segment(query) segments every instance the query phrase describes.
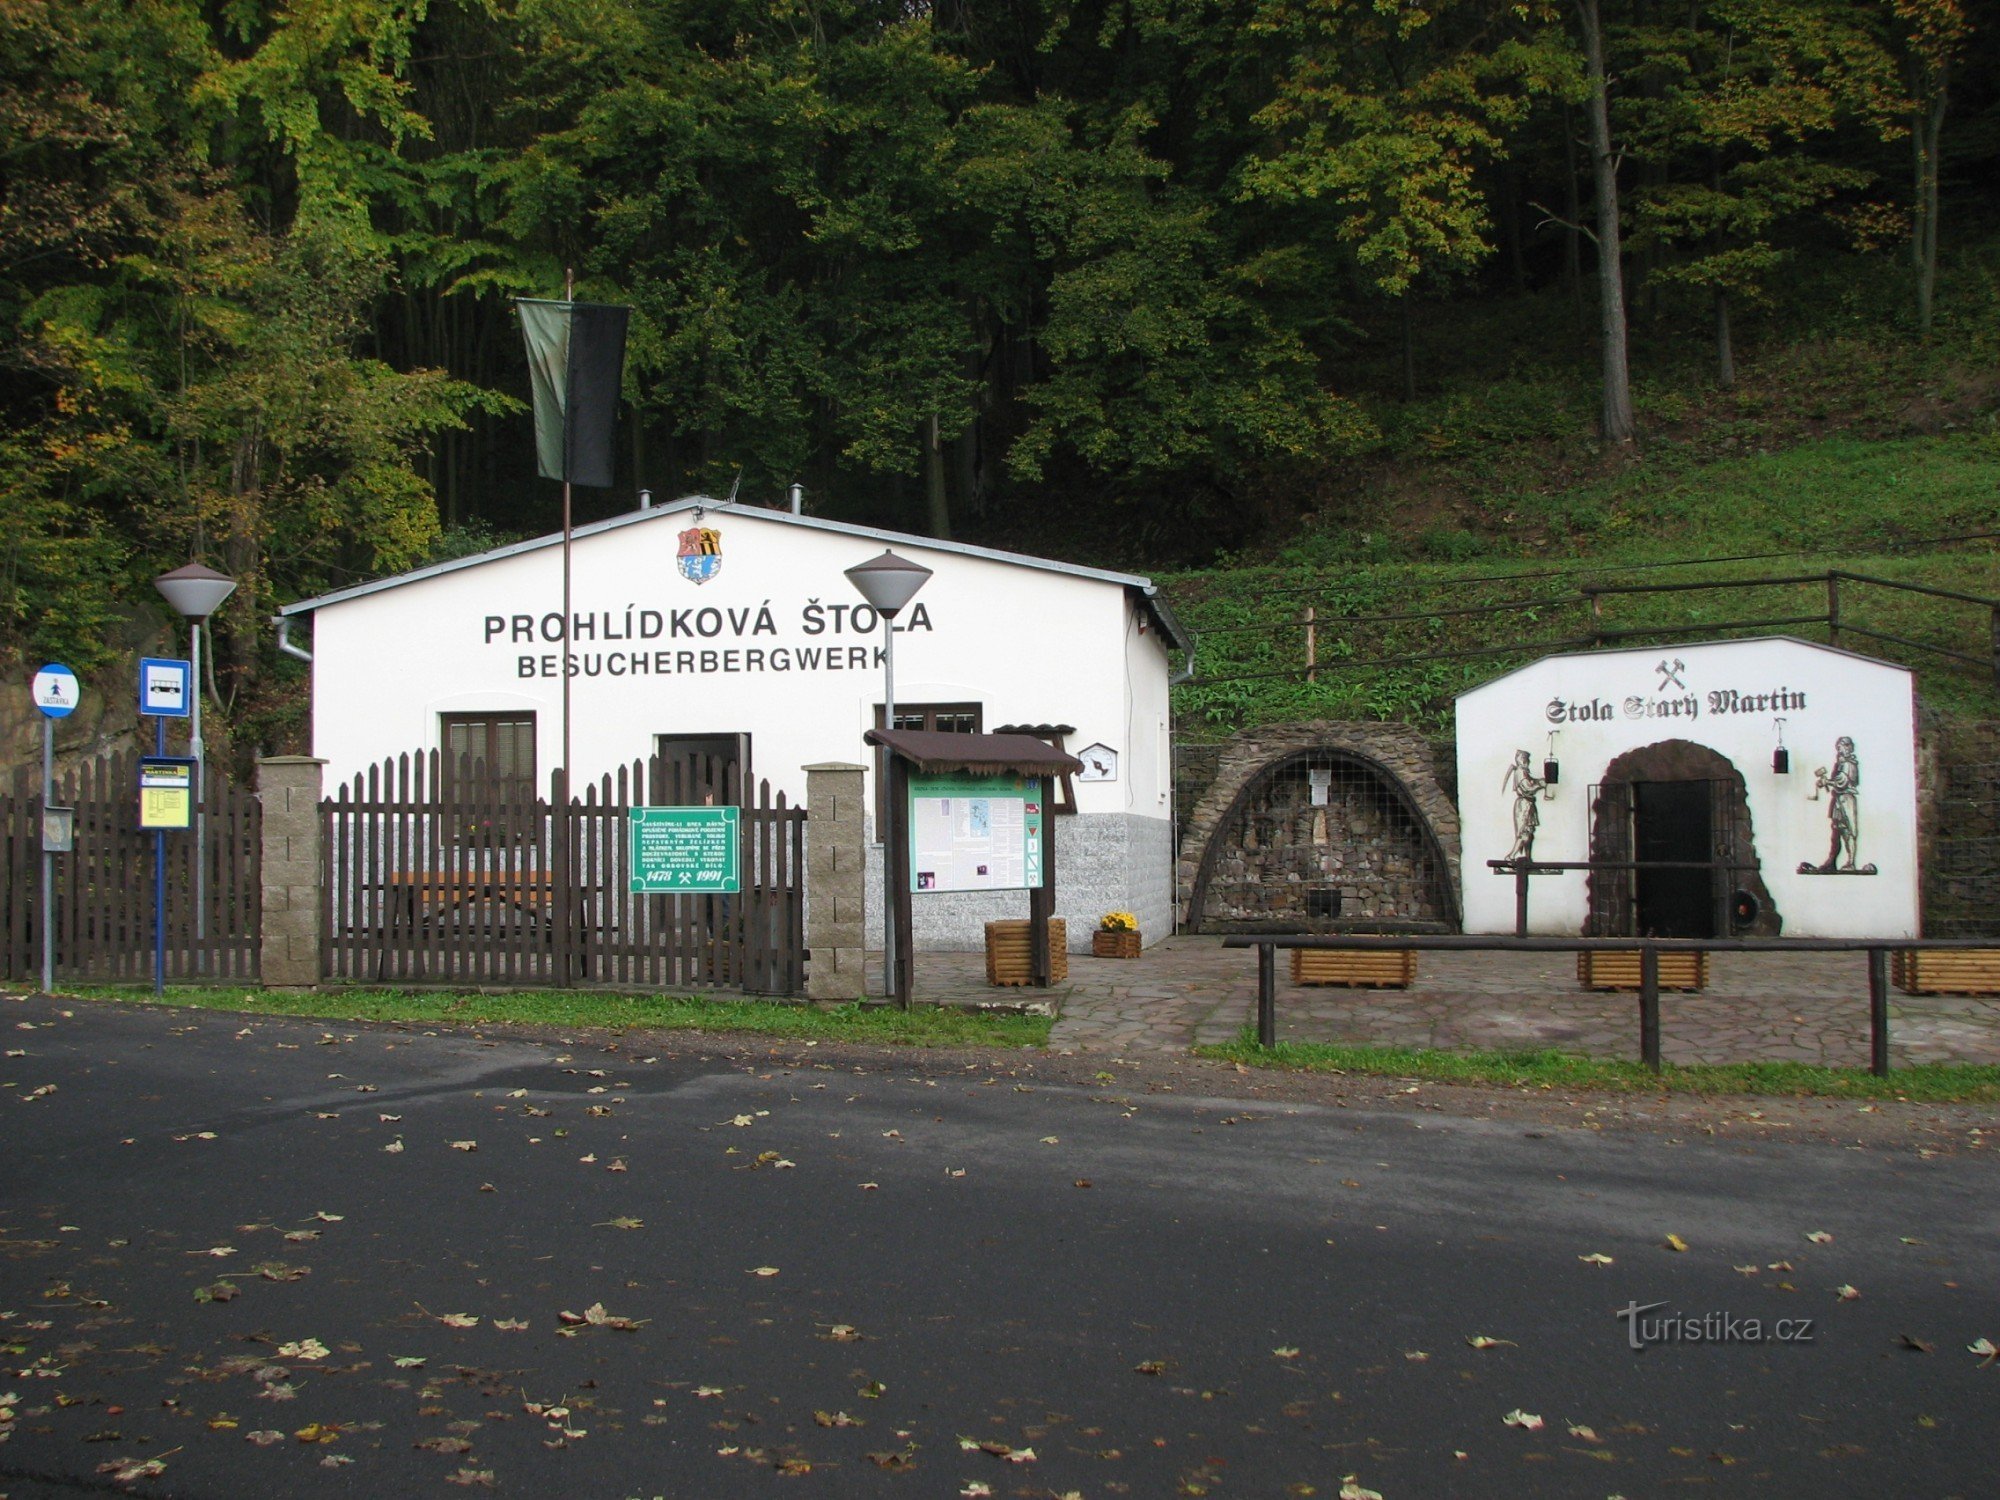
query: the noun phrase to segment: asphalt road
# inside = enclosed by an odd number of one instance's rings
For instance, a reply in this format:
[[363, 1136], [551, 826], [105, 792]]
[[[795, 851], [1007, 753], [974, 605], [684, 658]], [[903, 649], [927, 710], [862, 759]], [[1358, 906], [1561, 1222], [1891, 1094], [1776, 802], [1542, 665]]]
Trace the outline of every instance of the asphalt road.
[[[533, 1496], [1338, 1496], [1345, 1478], [1387, 1496], [1897, 1495], [1992, 1495], [2000, 1368], [1967, 1347], [2000, 1336], [2000, 1179], [1986, 1150], [1920, 1150], [1908, 1139], [1767, 1141], [1674, 1126], [1609, 1130], [1461, 1108], [1346, 1097], [1253, 1098], [1243, 1075], [1072, 1064], [1063, 1082], [1028, 1054], [930, 1056], [652, 1038], [521, 1040], [30, 999], [0, 1000], [0, 1406], [0, 1493], [15, 1497], [101, 1492], [214, 1497], [452, 1494], [454, 1485]], [[1628, 1344], [1627, 1304], [1654, 1304], [1648, 1319], [1810, 1320], [1810, 1341]]]

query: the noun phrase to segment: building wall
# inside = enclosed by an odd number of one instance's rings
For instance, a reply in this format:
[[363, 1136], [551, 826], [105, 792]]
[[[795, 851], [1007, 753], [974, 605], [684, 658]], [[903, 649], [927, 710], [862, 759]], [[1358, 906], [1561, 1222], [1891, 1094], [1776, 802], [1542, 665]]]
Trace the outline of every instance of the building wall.
[[[1465, 694], [1458, 701], [1457, 732], [1465, 930], [1476, 933], [1514, 930], [1514, 880], [1486, 864], [1507, 857], [1514, 842], [1517, 795], [1507, 784], [1511, 762], [1523, 750], [1536, 777], [1550, 752], [1549, 731], [1561, 772], [1553, 798], [1537, 797], [1536, 860], [1581, 861], [1589, 858], [1589, 790], [1616, 758], [1649, 745], [1678, 740], [1710, 748], [1741, 774], [1763, 880], [1790, 936], [1895, 937], [1919, 934], [1915, 704], [1908, 671], [1834, 649], [1781, 638], [1602, 652], [1550, 658]], [[1873, 873], [1809, 873], [1830, 855], [1832, 797], [1823, 791], [1814, 799], [1815, 769], [1832, 767], [1839, 737], [1852, 738], [1860, 767], [1857, 863]], [[1588, 884], [1582, 872], [1533, 877], [1529, 926], [1538, 934], [1580, 934], [1588, 918]], [[1786, 776], [1772, 770], [1781, 717], [1792, 768]]]
[[[1172, 933], [1172, 826], [1166, 819], [1118, 813], [1055, 817], [1055, 916], [1066, 920], [1069, 951], [1088, 951], [1099, 918], [1113, 910], [1129, 911], [1137, 917], [1147, 946]], [[912, 893], [912, 928], [918, 951], [973, 951], [983, 946], [985, 922], [1028, 917], [1028, 893], [1019, 890], [995, 892]], [[868, 946], [879, 949], [883, 933], [881, 844], [868, 844]]]
[[[1156, 628], [1139, 634], [1140, 607], [1122, 583], [926, 547], [920, 538], [846, 532], [749, 509], [709, 509], [701, 523], [720, 532], [720, 570], [705, 584], [683, 577], [677, 562], [679, 533], [696, 524], [691, 511], [664, 508], [578, 540], [573, 550], [573, 615], [590, 620], [571, 646], [581, 670], [572, 680], [573, 765], [578, 781], [650, 754], [656, 736], [750, 732], [755, 772], [795, 799], [803, 795], [806, 763], [867, 759], [860, 740], [882, 698], [881, 631], [841, 573], [889, 544], [935, 571], [896, 633], [897, 702], [980, 702], [984, 724], [1063, 722], [1077, 726], [1072, 747], [1101, 741], [1121, 752], [1119, 780], [1076, 787], [1081, 812], [1167, 816], [1163, 737], [1169, 653]], [[333, 786], [393, 753], [437, 748], [440, 714], [532, 710], [537, 716], [537, 765], [543, 775], [560, 762], [561, 553], [554, 546], [503, 556], [315, 609], [314, 747]]]

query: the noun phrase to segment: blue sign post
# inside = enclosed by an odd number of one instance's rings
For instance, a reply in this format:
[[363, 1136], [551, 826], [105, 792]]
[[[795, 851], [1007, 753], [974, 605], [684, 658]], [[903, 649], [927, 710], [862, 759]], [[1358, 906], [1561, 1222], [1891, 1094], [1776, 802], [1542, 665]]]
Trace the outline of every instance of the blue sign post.
[[[155, 762], [166, 756], [166, 718], [191, 718], [193, 695], [192, 662], [180, 659], [140, 658], [138, 676], [138, 713], [154, 718], [156, 727]], [[188, 822], [147, 817], [149, 792], [154, 802], [166, 800], [159, 788], [150, 787], [143, 759], [139, 790], [142, 828], [150, 827], [154, 833], [155, 875], [155, 917], [154, 973], [156, 994], [163, 994], [165, 958], [165, 828], [189, 826]], [[192, 795], [184, 794], [191, 805], [198, 768], [186, 773]]]
[[[80, 684], [74, 672], [64, 664], [48, 664], [36, 673], [32, 685], [32, 698], [43, 717], [43, 788], [42, 801], [45, 817], [53, 802], [53, 737], [55, 720], [67, 716], [75, 710], [80, 696]], [[42, 856], [41, 909], [42, 948], [41, 987], [44, 994], [53, 990], [54, 923], [53, 918], [53, 852], [45, 837]]]

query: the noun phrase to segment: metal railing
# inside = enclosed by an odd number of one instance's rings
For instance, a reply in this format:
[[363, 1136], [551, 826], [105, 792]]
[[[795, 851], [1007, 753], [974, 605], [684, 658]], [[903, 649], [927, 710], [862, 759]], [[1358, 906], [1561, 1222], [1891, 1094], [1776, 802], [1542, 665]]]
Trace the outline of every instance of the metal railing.
[[1256, 948], [1258, 968], [1257, 1027], [1260, 1047], [1276, 1046], [1276, 953], [1277, 949], [1539, 952], [1638, 952], [1640, 960], [1639, 1017], [1641, 1063], [1653, 1073], [1661, 1070], [1659, 957], [1663, 952], [1866, 953], [1868, 962], [1871, 1073], [1881, 1078], [1889, 1075], [1888, 961], [1891, 952], [1992, 949], [1993, 940], [1845, 939], [1725, 939], [1517, 937], [1478, 935], [1428, 937], [1347, 935], [1257, 934], [1225, 937], [1224, 948]]

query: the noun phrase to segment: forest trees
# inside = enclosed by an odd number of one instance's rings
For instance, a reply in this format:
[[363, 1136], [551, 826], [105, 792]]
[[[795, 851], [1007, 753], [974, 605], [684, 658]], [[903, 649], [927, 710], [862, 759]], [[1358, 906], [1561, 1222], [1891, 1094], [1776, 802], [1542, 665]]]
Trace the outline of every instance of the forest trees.
[[[1844, 254], [1852, 223], [1907, 225], [1919, 326], [1929, 326], [1951, 186], [1994, 166], [1992, 50], [1960, 0], [1033, 0], [963, 0], [0, 0], [0, 314], [8, 329], [0, 473], [0, 649], [88, 652], [110, 610], [193, 553], [244, 578], [232, 617], [248, 625], [269, 600], [412, 565], [450, 528], [538, 529], [547, 517], [527, 454], [513, 294], [551, 294], [574, 267], [580, 293], [634, 306], [620, 486], [772, 496], [802, 480], [821, 514], [1060, 551], [1113, 540], [1137, 559], [1199, 556], [1294, 515], [1331, 467], [1372, 451], [1422, 381], [1413, 332], [1426, 310], [1503, 285], [1532, 293], [1596, 262], [1603, 439], [1621, 449], [1636, 433], [1624, 302], [1706, 305], [1723, 384], [1740, 361], [1734, 328], [1794, 256]], [[225, 673], [256, 669], [254, 634], [223, 622]], [[1359, 360], [1400, 376], [1361, 388]]]

